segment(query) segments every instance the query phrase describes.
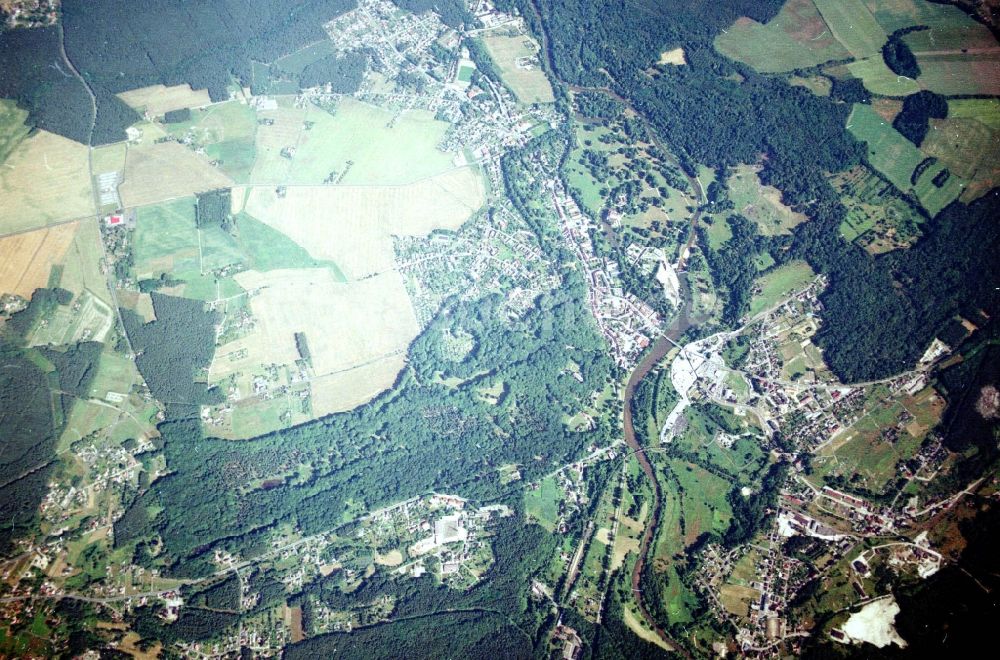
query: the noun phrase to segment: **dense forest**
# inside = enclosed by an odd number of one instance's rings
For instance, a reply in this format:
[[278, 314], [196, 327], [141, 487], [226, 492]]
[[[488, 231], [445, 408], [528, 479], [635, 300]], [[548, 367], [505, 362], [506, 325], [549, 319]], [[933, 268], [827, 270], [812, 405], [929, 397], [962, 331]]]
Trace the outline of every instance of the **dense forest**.
[[361, 50], [340, 55], [329, 55], [305, 67], [299, 76], [299, 86], [304, 89], [329, 84], [333, 93], [352, 94], [357, 91], [361, 84], [368, 66], [369, 56]]
[[893, 121], [893, 127], [918, 147], [922, 144], [924, 138], [930, 126], [929, 119], [934, 118], [946, 118], [948, 111], [948, 105], [945, 97], [926, 90], [908, 96], [904, 99], [902, 109]]
[[[250, 84], [251, 61], [268, 62], [326, 37], [322, 24], [355, 7], [355, 0], [300, 0], [290, 3], [273, 0], [223, 0], [193, 3], [183, 0], [163, 0], [140, 10], [127, 0], [64, 0], [61, 5], [66, 55], [87, 81], [97, 100], [97, 118], [92, 143], [101, 144], [125, 139], [124, 128], [138, 120], [138, 115], [114, 95], [119, 92], [155, 84], [189, 84], [196, 89], [207, 89], [213, 101], [227, 99], [232, 83]], [[34, 125], [83, 143], [88, 141], [92, 111], [86, 88], [69, 72], [60, 52], [58, 27], [8, 32], [0, 42], [0, 97], [15, 98], [30, 112], [29, 121]], [[124, 73], [121, 62], [130, 63]]]

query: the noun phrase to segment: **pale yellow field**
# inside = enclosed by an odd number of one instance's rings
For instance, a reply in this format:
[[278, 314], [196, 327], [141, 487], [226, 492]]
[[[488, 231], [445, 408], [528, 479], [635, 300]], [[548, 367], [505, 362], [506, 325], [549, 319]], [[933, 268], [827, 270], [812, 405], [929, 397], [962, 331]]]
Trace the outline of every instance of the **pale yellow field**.
[[679, 47], [668, 51], [664, 51], [659, 57], [658, 64], [663, 65], [671, 64], [672, 65], [686, 65], [685, 51]]
[[173, 142], [156, 144], [147, 136], [142, 144], [129, 147], [126, 159], [124, 180], [119, 189], [123, 205], [131, 207], [145, 205], [225, 187], [233, 185], [231, 179], [186, 146]]
[[93, 193], [89, 177], [87, 147], [71, 140], [45, 131], [39, 131], [31, 137], [21, 142], [0, 169], [0, 198], [4, 199], [0, 207], [0, 235], [31, 229], [66, 220], [80, 218], [95, 213]]
[[376, 554], [373, 560], [378, 564], [392, 567], [401, 565], [403, 562], [403, 556], [400, 550], [396, 549], [389, 552], [384, 555]]
[[318, 416], [350, 410], [369, 401], [392, 386], [406, 364], [405, 356], [401, 354], [387, 357], [355, 369], [320, 377], [312, 381], [312, 405], [314, 413]]
[[[470, 168], [460, 168], [419, 182], [403, 186], [312, 186], [288, 187], [284, 198], [278, 198], [273, 187], [253, 187], [245, 208], [249, 214], [284, 233], [307, 250], [314, 258], [333, 260], [350, 280], [393, 269], [394, 258], [391, 235], [425, 235], [436, 229], [457, 229], [485, 202], [485, 190], [478, 172]], [[233, 192], [234, 204], [241, 204], [245, 188]]]
[[[236, 275], [237, 283], [253, 293], [249, 303], [257, 325], [252, 333], [218, 348], [210, 372], [210, 380], [215, 383], [234, 373], [247, 374], [262, 365], [294, 363], [299, 357], [295, 342], [295, 332], [304, 333], [311, 351], [314, 412], [319, 415], [352, 408], [368, 400], [391, 385], [405, 364], [404, 351], [420, 330], [400, 275], [394, 271], [347, 283], [336, 282], [329, 269], [278, 269], [267, 272], [248, 271]], [[242, 351], [245, 355], [237, 359], [229, 359]]]
[[152, 117], [163, 115], [167, 111], [185, 108], [195, 108], [210, 104], [211, 100], [207, 90], [192, 90], [190, 86], [185, 84], [168, 87], [161, 85], [155, 85], [116, 94], [120, 99], [134, 109], [140, 112], [145, 112]]
[[103, 256], [102, 241], [97, 221], [92, 220], [80, 223], [71, 245], [65, 254], [63, 275], [59, 286], [78, 295], [88, 290], [109, 305], [113, 302], [110, 293], [106, 276], [100, 271], [100, 261]]
[[551, 103], [555, 101], [551, 85], [537, 62], [526, 66], [523, 64], [526, 58], [537, 58], [539, 51], [537, 43], [528, 35], [502, 36], [484, 36], [483, 42], [490, 56], [499, 68], [504, 80], [522, 103]]
[[0, 293], [9, 293], [29, 298], [35, 289], [47, 286], [52, 265], [61, 263], [76, 233], [79, 223], [69, 223], [0, 239]]
[[273, 110], [258, 110], [257, 115], [259, 120], [269, 120], [275, 122], [270, 125], [258, 125], [256, 136], [256, 158], [250, 180], [256, 182], [288, 182], [292, 164], [291, 160], [281, 156], [281, 150], [290, 147], [295, 147], [298, 143], [308, 111], [304, 108], [279, 107]]

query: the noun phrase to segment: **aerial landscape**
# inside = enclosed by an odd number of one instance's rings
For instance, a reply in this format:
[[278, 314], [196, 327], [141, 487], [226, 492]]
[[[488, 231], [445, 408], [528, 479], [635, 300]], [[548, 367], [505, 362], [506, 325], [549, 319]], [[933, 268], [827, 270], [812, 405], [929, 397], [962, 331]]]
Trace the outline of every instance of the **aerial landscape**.
[[898, 658], [983, 653], [1000, 613], [1000, 4], [994, 0], [288, 0], [0, 0], [0, 658]]

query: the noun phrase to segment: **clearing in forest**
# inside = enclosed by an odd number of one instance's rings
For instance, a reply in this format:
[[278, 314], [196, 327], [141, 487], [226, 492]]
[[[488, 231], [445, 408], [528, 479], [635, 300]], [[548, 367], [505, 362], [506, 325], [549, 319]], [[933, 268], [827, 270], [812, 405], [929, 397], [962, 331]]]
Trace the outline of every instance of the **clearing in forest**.
[[760, 167], [739, 165], [727, 182], [731, 200], [735, 206], [736, 211], [756, 223], [761, 234], [771, 236], [790, 233], [793, 228], [808, 219], [804, 214], [795, 212], [781, 202], [781, 191], [774, 187], [762, 184], [759, 178]]
[[762, 24], [747, 18], [741, 18], [724, 32], [720, 33], [714, 42], [717, 50], [728, 57], [745, 63], [762, 73], [774, 73], [809, 67], [833, 60], [842, 60], [850, 55], [834, 36], [811, 0], [789, 0], [770, 22]]
[[514, 36], [496, 35], [483, 37], [482, 41], [490, 57], [497, 66], [504, 81], [511, 89], [520, 102], [528, 104], [551, 103], [555, 100], [551, 86], [540, 65], [538, 44], [528, 35], [519, 34]]
[[3, 258], [0, 262], [0, 293], [14, 294], [29, 299], [36, 288], [49, 286], [54, 266], [61, 264], [80, 223], [71, 223], [0, 238], [0, 254]]
[[38, 131], [29, 137], [20, 141], [0, 168], [0, 195], [3, 199], [0, 209], [0, 235], [41, 227], [61, 221], [81, 218], [94, 213], [94, 201], [88, 166], [88, 149], [83, 145], [63, 137], [44, 131]]
[[814, 273], [807, 263], [796, 259], [758, 278], [755, 283], [755, 292], [750, 305], [749, 315], [753, 316], [764, 310], [771, 308], [792, 292], [802, 287], [814, 277]]
[[16, 102], [12, 100], [0, 99], [0, 165], [4, 162], [17, 145], [30, 133], [31, 127], [26, 124], [28, 112], [17, 107]]
[[119, 93], [117, 96], [128, 105], [140, 113], [146, 113], [150, 118], [161, 116], [168, 111], [186, 108], [193, 108], [208, 105], [211, 101], [207, 89], [197, 90], [192, 90], [189, 84], [184, 84], [167, 87], [160, 84]]
[[[247, 213], [284, 234], [308, 251], [314, 259], [334, 261], [349, 279], [355, 279], [394, 268], [393, 235], [425, 235], [436, 229], [458, 229], [485, 202], [485, 191], [481, 176], [474, 168], [464, 167], [406, 186], [300, 186], [287, 188], [281, 197], [271, 186], [251, 188], [245, 209]], [[239, 206], [246, 190], [233, 190], [234, 205]]]
[[678, 66], [686, 64], [685, 52], [681, 46], [661, 53], [657, 63], [660, 65], [676, 65]]

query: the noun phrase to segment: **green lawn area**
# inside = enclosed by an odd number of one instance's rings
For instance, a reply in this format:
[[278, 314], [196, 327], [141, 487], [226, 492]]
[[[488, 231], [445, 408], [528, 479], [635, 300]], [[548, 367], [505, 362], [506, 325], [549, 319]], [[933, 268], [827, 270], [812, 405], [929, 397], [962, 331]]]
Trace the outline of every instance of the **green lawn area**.
[[220, 227], [204, 227], [199, 230], [195, 221], [194, 198], [186, 198], [138, 209], [135, 250], [135, 271], [139, 279], [158, 277], [162, 272], [184, 283], [183, 296], [201, 300], [213, 300], [239, 294], [243, 289], [231, 278], [217, 279], [213, 273], [215, 269], [243, 261], [245, 255], [232, 236]]
[[555, 476], [550, 476], [543, 479], [536, 490], [526, 490], [524, 495], [526, 513], [539, 523], [543, 527], [551, 532], [555, 530], [555, 525], [558, 520], [558, 507], [563, 497], [563, 492], [559, 486]]
[[325, 38], [306, 46], [292, 53], [275, 60], [274, 64], [283, 71], [296, 75], [300, 74], [306, 67], [328, 55], [335, 54], [336, 49], [332, 40]]
[[757, 279], [756, 283], [760, 288], [760, 292], [753, 297], [750, 306], [750, 315], [752, 316], [772, 307], [792, 292], [802, 287], [814, 277], [814, 273], [806, 262], [797, 260], [784, 265], [768, 273]]
[[910, 183], [914, 169], [927, 158], [917, 147], [899, 133], [870, 106], [856, 103], [848, 121], [848, 127], [851, 133], [868, 144], [868, 159], [871, 165], [880, 172], [902, 192], [913, 192], [921, 204], [931, 215], [935, 215], [943, 208], [961, 194], [964, 181], [952, 173], [939, 189], [932, 181], [945, 168], [939, 163], [934, 163], [922, 173], [915, 186]]
[[815, 66], [831, 60], [842, 60], [850, 55], [831, 33], [811, 0], [789, 0], [772, 20], [765, 24], [744, 20], [731, 26], [716, 38], [715, 46], [718, 51], [730, 58], [744, 62], [761, 73], [774, 73]]
[[920, 85], [912, 79], [898, 75], [889, 69], [880, 55], [848, 63], [847, 68], [851, 75], [862, 80], [866, 88], [872, 93], [890, 96], [905, 96], [915, 93], [920, 90]]
[[988, 99], [948, 99], [948, 119], [974, 119], [996, 131], [1000, 131], [1000, 100], [993, 98]]
[[887, 39], [886, 33], [876, 20], [864, 0], [812, 0], [834, 35], [855, 58], [861, 58], [880, 55], [881, 49]]
[[31, 128], [24, 123], [28, 116], [28, 112], [17, 107], [16, 102], [12, 100], [0, 99], [0, 163], [4, 162], [17, 145], [27, 136]]
[[250, 266], [255, 270], [264, 271], [291, 268], [314, 268], [326, 267], [331, 269], [338, 281], [346, 281], [346, 278], [334, 262], [317, 260], [311, 257], [307, 251], [282, 233], [242, 211], [235, 218], [237, 230], [236, 240], [249, 261]]
[[475, 70], [473, 67], [467, 66], [463, 66], [459, 68], [457, 76], [458, 80], [462, 82], [471, 82], [472, 76]]
[[98, 371], [91, 384], [90, 393], [91, 397], [103, 399], [109, 391], [125, 394], [129, 392], [136, 379], [136, 369], [133, 362], [121, 354], [106, 350], [101, 356], [98, 366]]
[[208, 160], [219, 160], [219, 168], [240, 184], [248, 181], [256, 159], [255, 137], [257, 130], [257, 114], [247, 105], [234, 100], [191, 111], [191, 120], [182, 123], [162, 125], [167, 132], [176, 137], [190, 136], [197, 145], [204, 147]]

